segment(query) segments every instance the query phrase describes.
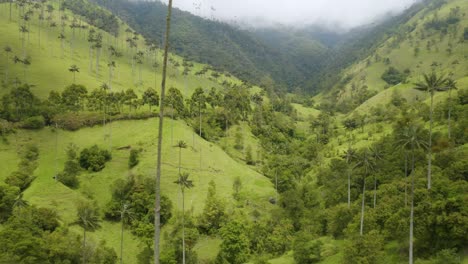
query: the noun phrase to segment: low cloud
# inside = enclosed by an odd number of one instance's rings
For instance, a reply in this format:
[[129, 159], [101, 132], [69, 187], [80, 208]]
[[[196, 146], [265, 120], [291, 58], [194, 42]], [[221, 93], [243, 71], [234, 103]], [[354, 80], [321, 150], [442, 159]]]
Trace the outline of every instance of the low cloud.
[[[399, 13], [419, 0], [309, 0], [173, 0], [174, 6], [199, 16], [230, 22], [245, 24], [262, 27], [277, 24], [300, 27], [305, 25], [318, 24], [346, 29], [352, 28], [358, 26], [371, 23], [387, 15]], [[167, 0], [162, 0], [162, 2], [167, 2]]]

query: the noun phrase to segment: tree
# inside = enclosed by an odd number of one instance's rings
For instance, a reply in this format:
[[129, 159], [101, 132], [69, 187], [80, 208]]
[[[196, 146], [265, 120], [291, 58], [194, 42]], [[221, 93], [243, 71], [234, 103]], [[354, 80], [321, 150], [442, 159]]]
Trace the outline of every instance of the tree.
[[124, 205], [123, 203], [121, 210], [119, 211], [120, 215], [121, 225], [121, 232], [120, 251], [120, 263], [123, 264], [123, 254], [124, 236], [124, 225], [125, 219], [129, 219], [131, 217], [132, 213], [132, 212], [129, 205], [125, 203]]
[[136, 149], [132, 149], [131, 148], [130, 153], [128, 164], [129, 169], [130, 169], [136, 166], [139, 162], [139, 154], [140, 152]]
[[353, 169], [354, 169], [354, 165], [352, 165], [352, 159], [355, 158], [356, 152], [350, 145], [347, 150], [345, 152], [345, 157], [347, 165], [347, 183], [348, 197], [347, 195], [348, 203], [348, 208], [350, 208], [351, 200], [351, 180]]
[[433, 111], [434, 109], [433, 104], [434, 100], [434, 96], [437, 91], [442, 91], [447, 89], [447, 79], [442, 75], [438, 76], [434, 71], [430, 74], [423, 74], [424, 80], [415, 84], [415, 89], [428, 92], [430, 96], [430, 111], [429, 115], [430, 119], [429, 138], [428, 147], [428, 160], [427, 183], [427, 188], [431, 190], [431, 175], [432, 169], [431, 171], [432, 157], [432, 139], [433, 117]]
[[96, 74], [99, 75], [99, 64], [101, 52], [102, 44], [102, 39], [103, 37], [101, 33], [98, 33], [95, 38], [93, 43], [95, 44], [93, 46], [96, 51]]
[[179, 172], [179, 176], [181, 173], [181, 156], [182, 150], [183, 148], [187, 148], [187, 145], [185, 141], [182, 140], [178, 141], [177, 145], [175, 146], [179, 148], [179, 164], [178, 168]]
[[116, 65], [115, 61], [110, 61], [107, 65], [109, 69], [109, 90], [113, 89], [112, 88], [113, 71], [116, 67]]
[[[384, 153], [383, 152], [382, 146], [377, 144], [373, 144], [375, 145], [371, 148], [371, 152], [373, 160], [375, 164], [375, 169], [377, 170], [379, 169], [378, 164], [378, 162], [382, 160], [383, 158]], [[373, 208], [377, 207], [376, 206], [377, 196], [377, 180], [376, 173], [374, 173], [374, 184], [373, 203]]]
[[414, 188], [415, 166], [415, 151], [418, 149], [423, 149], [429, 146], [427, 144], [422, 138], [423, 132], [421, 126], [413, 122], [404, 127], [402, 131], [397, 135], [397, 144], [402, 148], [407, 150], [411, 152], [411, 189], [410, 200], [411, 198], [410, 207], [410, 218], [409, 251], [409, 264], [413, 264], [413, 234], [414, 212]]
[[65, 108], [66, 110], [70, 111], [77, 112], [84, 109], [84, 99], [86, 98], [87, 94], [88, 93], [86, 88], [82, 85], [79, 85], [73, 84], [69, 86], [65, 88], [65, 89], [62, 93], [62, 104]]
[[69, 69], [68, 69], [73, 75], [73, 83], [77, 82], [76, 81], [76, 80], [75, 76], [78, 71], [79, 74], [79, 69], [77, 65], [71, 65]]
[[25, 43], [25, 34], [29, 32], [29, 29], [25, 26], [24, 25], [20, 26], [20, 29], [19, 29], [22, 35], [22, 44], [23, 56], [26, 56]]
[[[4, 47], [4, 51], [6, 54], [6, 61], [5, 78], [5, 84], [9, 83], [8, 82], [9, 66], [8, 61], [9, 63], [10, 58], [9, 57], [11, 52], [12, 54], [12, 48], [8, 45]], [[10, 4], [11, 6], [11, 1]]]
[[151, 88], [147, 88], [149, 89], [145, 90], [142, 96], [143, 104], [149, 106], [149, 109], [151, 112], [152, 106], [159, 106], [159, 99], [160, 101], [159, 95], [156, 90], [155, 90]]
[[192, 181], [188, 179], [190, 174], [186, 173], [179, 173], [179, 178], [178, 180], [174, 182], [180, 186], [182, 194], [182, 240], [183, 260], [183, 264], [185, 264], [185, 214], [185, 189], [189, 189], [194, 187], [193, 183]]
[[362, 237], [363, 233], [364, 225], [365, 203], [365, 202], [366, 179], [370, 171], [374, 170], [375, 164], [375, 162], [372, 156], [371, 150], [369, 149], [365, 149], [359, 156], [360, 161], [358, 165], [362, 167], [364, 169], [362, 193], [361, 215], [360, 222], [360, 234]]
[[219, 252], [215, 262], [217, 264], [222, 264], [226, 263], [235, 264], [239, 264], [247, 262], [250, 252], [250, 242], [245, 232], [246, 228], [245, 224], [244, 224], [238, 220], [228, 222], [221, 230], [221, 237], [223, 241], [221, 244]]
[[242, 188], [242, 182], [240, 177], [238, 176], [234, 179], [233, 184], [233, 195], [234, 199], [239, 200], [240, 198], [240, 192]]
[[200, 225], [200, 229], [202, 233], [209, 234], [213, 234], [217, 232], [221, 227], [224, 222], [225, 218], [225, 206], [223, 202], [219, 199], [216, 193], [216, 184], [212, 179], [209, 184], [207, 196], [204, 208], [201, 216], [199, 221]]
[[139, 66], [139, 84], [142, 84], [142, 69], [144, 53], [142, 51], [138, 51], [135, 56], [135, 59], [137, 63]]
[[457, 82], [452, 79], [448, 79], [447, 82], [447, 89], [449, 93], [448, 104], [449, 109], [448, 110], [448, 119], [447, 123], [448, 127], [448, 138], [451, 139], [451, 119], [452, 105], [452, 101], [451, 94], [452, 90], [454, 90], [458, 89], [457, 86]]
[[100, 217], [99, 216], [99, 210], [95, 202], [85, 201], [79, 201], [77, 208], [77, 218], [76, 223], [83, 228], [83, 241], [82, 248], [83, 252], [82, 253], [83, 263], [86, 263], [87, 259], [86, 244], [86, 232], [95, 230], [95, 229], [99, 228]]
[[169, 0], [168, 5], [168, 11], [167, 15], [166, 24], [165, 43], [164, 48], [163, 69], [161, 87], [161, 99], [159, 117], [158, 137], [157, 152], [156, 178], [155, 191], [155, 213], [154, 224], [155, 228], [154, 241], [154, 258], [155, 264], [160, 264], [159, 256], [160, 258], [160, 236], [161, 206], [160, 183], [161, 173], [162, 151], [163, 128], [164, 110], [165, 91], [166, 85], [167, 65], [169, 49], [170, 24], [171, 20], [172, 8], [172, 0]]
[[64, 41], [66, 38], [63, 32], [61, 32], [58, 37], [60, 39], [61, 43], [62, 58], [64, 55]]

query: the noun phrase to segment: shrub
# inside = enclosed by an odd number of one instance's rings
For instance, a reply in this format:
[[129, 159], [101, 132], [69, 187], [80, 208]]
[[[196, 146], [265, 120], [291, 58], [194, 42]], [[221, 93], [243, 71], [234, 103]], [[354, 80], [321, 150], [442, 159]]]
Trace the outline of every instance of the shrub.
[[135, 149], [131, 149], [129, 158], [128, 165], [129, 169], [130, 169], [136, 166], [139, 162], [139, 151]]
[[28, 129], [40, 129], [44, 128], [45, 124], [45, 120], [43, 116], [34, 116], [32, 117], [27, 118], [22, 122], [21, 127], [21, 128]]
[[382, 74], [381, 78], [386, 82], [391, 85], [396, 85], [405, 81], [407, 76], [403, 73], [402, 73], [395, 68], [394, 67], [390, 67]]
[[293, 251], [294, 249], [294, 259], [296, 263], [310, 264], [319, 262], [321, 258], [321, 252], [322, 242], [319, 240], [314, 240], [310, 234], [305, 234], [305, 233], [298, 236], [294, 242]]
[[94, 171], [95, 172], [100, 171], [105, 167], [105, 163], [111, 160], [111, 154], [109, 151], [105, 150], [99, 149], [97, 145], [91, 146], [93, 147], [83, 149], [80, 154], [79, 161], [80, 166], [85, 169], [90, 171]]

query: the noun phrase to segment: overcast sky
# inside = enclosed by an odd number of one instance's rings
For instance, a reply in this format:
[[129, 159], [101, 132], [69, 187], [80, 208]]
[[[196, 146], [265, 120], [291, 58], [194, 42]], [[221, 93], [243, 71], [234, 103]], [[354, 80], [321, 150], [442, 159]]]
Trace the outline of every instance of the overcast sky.
[[[397, 13], [412, 5], [416, 0], [173, 0], [174, 6], [184, 10], [189, 11], [197, 15], [211, 18], [212, 17], [226, 21], [237, 21], [241, 23], [254, 23], [258, 25], [267, 25], [273, 23], [288, 25], [322, 24], [339, 26], [345, 28], [349, 28], [370, 23], [383, 15], [390, 13]], [[167, 3], [167, 0], [162, 1]]]

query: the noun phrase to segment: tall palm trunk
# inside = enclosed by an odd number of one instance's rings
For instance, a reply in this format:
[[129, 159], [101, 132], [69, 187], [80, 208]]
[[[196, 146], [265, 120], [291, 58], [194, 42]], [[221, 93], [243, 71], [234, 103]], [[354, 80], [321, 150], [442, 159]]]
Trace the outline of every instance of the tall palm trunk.
[[351, 178], [351, 168], [348, 168], [347, 175], [348, 173], [347, 177], [348, 175], [348, 188], [347, 186], [348, 190], [348, 210], [350, 207], [351, 196], [350, 192]]
[[428, 167], [427, 178], [428, 176], [427, 182], [428, 180], [427, 187], [429, 191], [431, 188], [431, 174], [432, 154], [432, 138], [433, 118], [433, 102], [434, 94], [435, 93], [431, 92], [430, 115], [430, 125], [429, 134], [428, 153]]
[[412, 173], [411, 180], [411, 193], [410, 200], [411, 198], [410, 218], [410, 225], [409, 244], [409, 264], [413, 264], [413, 238], [414, 218], [414, 173], [415, 175], [414, 168], [415, 164], [414, 149], [414, 145], [412, 145], [412, 170], [411, 175]]
[[407, 183], [406, 179], [408, 175], [408, 154], [405, 150], [405, 178], [404, 182], [405, 188], [405, 207], [407, 207]]
[[365, 194], [366, 186], [367, 168], [366, 170], [363, 182], [362, 202], [361, 209], [360, 227], [360, 234], [362, 237], [363, 233], [364, 223], [365, 203]]
[[124, 214], [122, 211], [121, 216], [121, 235], [120, 252], [120, 263], [123, 264], [123, 248], [124, 232], [124, 223], [123, 216], [124, 218]]
[[451, 137], [451, 116], [452, 106], [451, 93], [452, 89], [450, 87], [449, 90], [449, 96], [448, 101], [449, 105], [448, 114], [448, 138], [450, 141]]
[[83, 250], [82, 255], [83, 263], [86, 263], [86, 228], [83, 228]]
[[168, 5], [168, 11], [166, 21], [166, 27], [165, 42], [163, 64], [163, 69], [161, 87], [161, 97], [159, 117], [158, 137], [157, 156], [156, 182], [155, 187], [155, 215], [154, 224], [155, 228], [154, 243], [154, 263], [159, 264], [160, 262], [159, 258], [160, 254], [160, 218], [161, 214], [160, 209], [160, 199], [161, 201], [160, 190], [161, 167], [162, 157], [162, 148], [163, 130], [164, 108], [167, 68], [169, 45], [170, 28], [172, 9], [172, 0], [169, 0]]
[[373, 206], [374, 210], [376, 206], [377, 194], [376, 195], [377, 188], [377, 182], [376, 175], [374, 175], [374, 185], [373, 200]]
[[184, 188], [182, 188], [182, 206], [183, 210], [182, 215], [182, 223], [183, 227], [182, 232], [182, 240], [183, 260], [183, 264], [185, 264], [185, 195]]

